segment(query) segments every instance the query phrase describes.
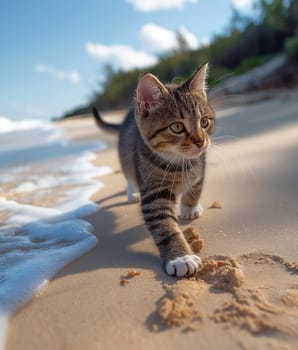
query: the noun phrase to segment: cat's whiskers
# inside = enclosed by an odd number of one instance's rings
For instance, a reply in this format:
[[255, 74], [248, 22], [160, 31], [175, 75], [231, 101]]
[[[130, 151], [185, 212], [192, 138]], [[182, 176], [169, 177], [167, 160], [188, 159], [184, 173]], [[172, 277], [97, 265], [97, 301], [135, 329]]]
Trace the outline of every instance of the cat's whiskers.
[[195, 170], [191, 161], [192, 160], [187, 159], [188, 167], [190, 170], [191, 171], [186, 171], [187, 184], [188, 188], [187, 193], [193, 197], [194, 198], [198, 200], [200, 196], [193, 188], [192, 183], [193, 185], [193, 181], [194, 180], [190, 179], [190, 174], [191, 172], [195, 172]]
[[216, 136], [212, 137], [212, 143], [213, 145], [214, 141], [222, 139], [224, 139], [224, 141], [227, 140], [239, 141], [241, 139], [233, 135], [219, 135], [221, 136]]
[[[173, 184], [175, 181], [176, 175], [176, 174], [178, 167], [178, 163], [177, 163], [179, 156], [180, 155], [175, 155], [175, 157], [171, 160], [167, 166], [163, 177], [159, 187], [158, 194], [161, 191], [162, 187], [167, 176], [172, 169], [173, 166], [176, 165], [176, 169], [175, 169]], [[173, 188], [173, 185], [172, 183], [171, 192]]]
[[228, 101], [230, 100], [228, 99], [234, 99], [239, 98], [240, 100], [242, 96], [243, 98], [243, 95], [237, 94], [230, 94], [226, 95], [225, 93], [219, 94], [217, 97], [215, 93], [214, 93], [213, 97], [211, 92], [208, 96], [209, 96], [209, 100], [212, 107], [214, 109], [225, 107], [229, 107]]
[[182, 184], [182, 192], [185, 192], [185, 183], [184, 179], [185, 171], [184, 172], [185, 159], [186, 158], [182, 157], [182, 171], [181, 176], [182, 180], [181, 178]]
[[228, 163], [224, 155], [223, 151], [223, 147], [215, 144], [216, 143], [212, 143], [210, 150], [216, 157], [220, 164], [221, 165], [223, 166], [224, 170], [223, 175], [225, 180], [225, 177], [227, 174], [230, 179], [232, 176], [232, 167]]
[[[172, 183], [170, 191], [171, 194], [172, 192], [174, 187], [175, 181], [176, 183], [176, 177], [179, 164], [180, 165], [177, 161], [176, 166], [176, 167]], [[180, 158], [178, 153], [177, 158], [177, 160]]]
[[[147, 183], [148, 180], [149, 182], [152, 177], [152, 173], [156, 172], [155, 171], [155, 166], [158, 166], [158, 162], [160, 161], [164, 161], [164, 160], [159, 154], [155, 153], [154, 154], [155, 158], [152, 160], [151, 167], [151, 171], [148, 172], [144, 179]], [[170, 168], [171, 166], [171, 164], [169, 164]], [[167, 167], [166, 170], [168, 169], [168, 165]]]
[[[165, 181], [170, 171], [172, 171], [173, 167], [176, 166], [174, 175], [174, 179], [172, 184], [171, 193], [175, 182], [176, 175], [179, 165], [179, 155], [175, 154], [171, 160], [168, 160], [168, 163], [165, 170], [164, 171], [164, 175], [161, 181], [157, 191], [156, 194], [156, 199], [157, 199], [160, 192], [162, 191], [163, 187], [167, 187], [166, 185], [164, 186]], [[165, 162], [165, 158], [164, 160], [160, 155], [156, 154], [155, 153], [155, 158], [152, 163], [152, 171], [149, 171], [145, 179], [145, 183], [146, 182], [150, 181], [152, 173], [153, 173], [157, 170], [155, 170], [155, 166], [159, 166], [159, 161], [161, 161]]]
[[[235, 74], [230, 72], [229, 73], [223, 74], [223, 75], [213, 79], [208, 85], [208, 89], [211, 90], [211, 91], [210, 91], [208, 96], [211, 95], [212, 95], [212, 91], [211, 89], [220, 82], [224, 80], [225, 79], [232, 77]], [[224, 88], [217, 88], [217, 90], [224, 90]]]
[[[233, 159], [229, 159], [225, 154], [225, 148], [224, 150], [225, 145], [212, 142], [210, 149], [211, 152], [216, 155], [217, 158], [224, 167], [225, 171], [224, 175], [227, 173], [229, 176], [229, 178], [232, 178], [232, 175], [237, 165], [239, 166], [242, 172], [242, 175], [245, 179], [248, 172], [249, 173], [251, 177], [255, 178], [255, 174], [252, 169], [250, 165], [246, 162], [244, 164], [242, 156], [240, 161], [238, 157], [233, 156]], [[235, 137], [235, 141], [240, 139]]]
[[[183, 158], [183, 168], [182, 185], [183, 193], [185, 193], [189, 190], [191, 186], [189, 186], [188, 177], [187, 164], [188, 166], [188, 160], [187, 158]], [[184, 164], [185, 166], [185, 171], [184, 168]]]
[[185, 157], [183, 157], [182, 160], [182, 192], [185, 193], [189, 191], [191, 187], [189, 182], [188, 175], [188, 165], [189, 160]]
[[211, 145], [211, 147], [221, 150], [225, 149], [224, 148], [224, 146], [220, 144], [213, 142]]

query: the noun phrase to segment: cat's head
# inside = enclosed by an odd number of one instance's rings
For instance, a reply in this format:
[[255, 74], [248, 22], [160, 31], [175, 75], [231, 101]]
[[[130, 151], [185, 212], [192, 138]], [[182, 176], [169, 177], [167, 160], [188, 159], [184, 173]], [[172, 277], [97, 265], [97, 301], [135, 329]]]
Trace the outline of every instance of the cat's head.
[[214, 127], [214, 113], [208, 103], [206, 92], [206, 77], [208, 65], [207, 63], [201, 66], [190, 79], [179, 85], [165, 85], [158, 80], [153, 74], [147, 73], [143, 75], [138, 84], [136, 92], [135, 115], [136, 121], [140, 132], [146, 144], [154, 151], [167, 159], [179, 158], [194, 159], [200, 156], [208, 147], [210, 143], [210, 136]]

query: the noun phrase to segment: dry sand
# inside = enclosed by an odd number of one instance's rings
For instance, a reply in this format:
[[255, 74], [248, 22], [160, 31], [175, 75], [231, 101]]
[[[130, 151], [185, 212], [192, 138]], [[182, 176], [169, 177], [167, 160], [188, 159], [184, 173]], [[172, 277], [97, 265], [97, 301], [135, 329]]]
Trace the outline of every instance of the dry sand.
[[[207, 177], [202, 200], [205, 210], [203, 217], [191, 223], [200, 233], [198, 248], [203, 259], [203, 269], [195, 278], [179, 280], [166, 276], [162, 269], [157, 250], [143, 223], [138, 204], [126, 204], [125, 183], [118, 162], [114, 138], [103, 134], [95, 128], [92, 119], [73, 119], [62, 123], [74, 138], [101, 138], [108, 143], [109, 149], [98, 154], [96, 164], [112, 166], [114, 173], [100, 179], [106, 186], [92, 197], [100, 205], [101, 211], [87, 219], [94, 225], [99, 244], [93, 251], [77, 260], [60, 272], [50, 284], [12, 318], [6, 350], [73, 349], [207, 349], [298, 349], [298, 343], [298, 172], [298, 91], [279, 99], [218, 111], [217, 135], [233, 135], [233, 137], [215, 137], [213, 150], [209, 155]], [[215, 200], [222, 204], [220, 209], [208, 209]], [[183, 228], [189, 227], [189, 223], [183, 222]]]

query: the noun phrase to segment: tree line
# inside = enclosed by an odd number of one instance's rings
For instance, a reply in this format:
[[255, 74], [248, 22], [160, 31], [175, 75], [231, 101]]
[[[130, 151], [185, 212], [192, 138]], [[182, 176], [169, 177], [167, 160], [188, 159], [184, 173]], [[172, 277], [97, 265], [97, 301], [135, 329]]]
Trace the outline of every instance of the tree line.
[[[158, 76], [160, 80], [168, 82], [178, 82], [187, 78], [198, 68], [199, 64], [208, 61], [212, 67], [209, 77], [209, 86], [215, 86], [226, 74], [241, 74], [269, 60], [276, 55], [285, 52], [291, 60], [298, 63], [298, 0], [256, 0], [254, 6], [254, 12], [257, 16], [251, 17], [245, 16], [233, 8], [233, 14], [228, 28], [222, 33], [215, 36], [209, 45], [203, 46], [196, 50], [190, 50], [186, 41], [181, 34], [177, 34], [179, 48], [160, 57], [159, 62], [147, 70]], [[135, 69], [129, 71], [115, 70], [108, 64], [105, 70], [105, 81], [99, 83], [99, 89], [92, 94], [88, 104], [69, 112], [64, 116], [86, 113], [95, 105], [101, 110], [127, 108], [132, 103], [132, 99], [138, 79], [143, 70]]]

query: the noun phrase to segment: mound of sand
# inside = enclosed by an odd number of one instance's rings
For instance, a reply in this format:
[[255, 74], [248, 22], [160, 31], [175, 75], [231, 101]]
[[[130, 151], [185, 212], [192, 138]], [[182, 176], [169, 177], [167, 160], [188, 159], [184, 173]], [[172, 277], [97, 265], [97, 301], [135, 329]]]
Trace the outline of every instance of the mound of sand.
[[[203, 260], [201, 269], [195, 278], [181, 280], [166, 288], [166, 293], [157, 304], [157, 313], [163, 326], [169, 328], [182, 326], [196, 331], [198, 323], [208, 319], [217, 324], [223, 324], [226, 329], [242, 329], [253, 335], [261, 335], [270, 333], [271, 337], [278, 342], [280, 336], [295, 342], [298, 338], [298, 330], [297, 326], [298, 318], [298, 286], [295, 282], [297, 262], [289, 263], [280, 256], [261, 253], [248, 253], [235, 258], [219, 256], [213, 256]], [[221, 306], [214, 308], [209, 308], [202, 302], [207, 294], [209, 299], [213, 296], [208, 292], [210, 288], [220, 290], [223, 294]], [[280, 289], [272, 288], [269, 279], [268, 283], [265, 277], [268, 267], [282, 282]], [[257, 285], [250, 275], [254, 274], [257, 266], [261, 285]]]
[[167, 292], [165, 296], [161, 300], [158, 306], [158, 310], [157, 311], [163, 324], [170, 327], [183, 325], [192, 329], [194, 322], [201, 321], [203, 317], [203, 315], [197, 307], [197, 302], [205, 287], [203, 284], [198, 283], [194, 280], [179, 280], [175, 285], [170, 287], [166, 287]]
[[183, 231], [183, 233], [187, 241], [190, 245], [194, 253], [198, 254], [202, 250], [204, 242], [201, 238], [199, 233], [195, 227], [194, 226], [190, 226]]

